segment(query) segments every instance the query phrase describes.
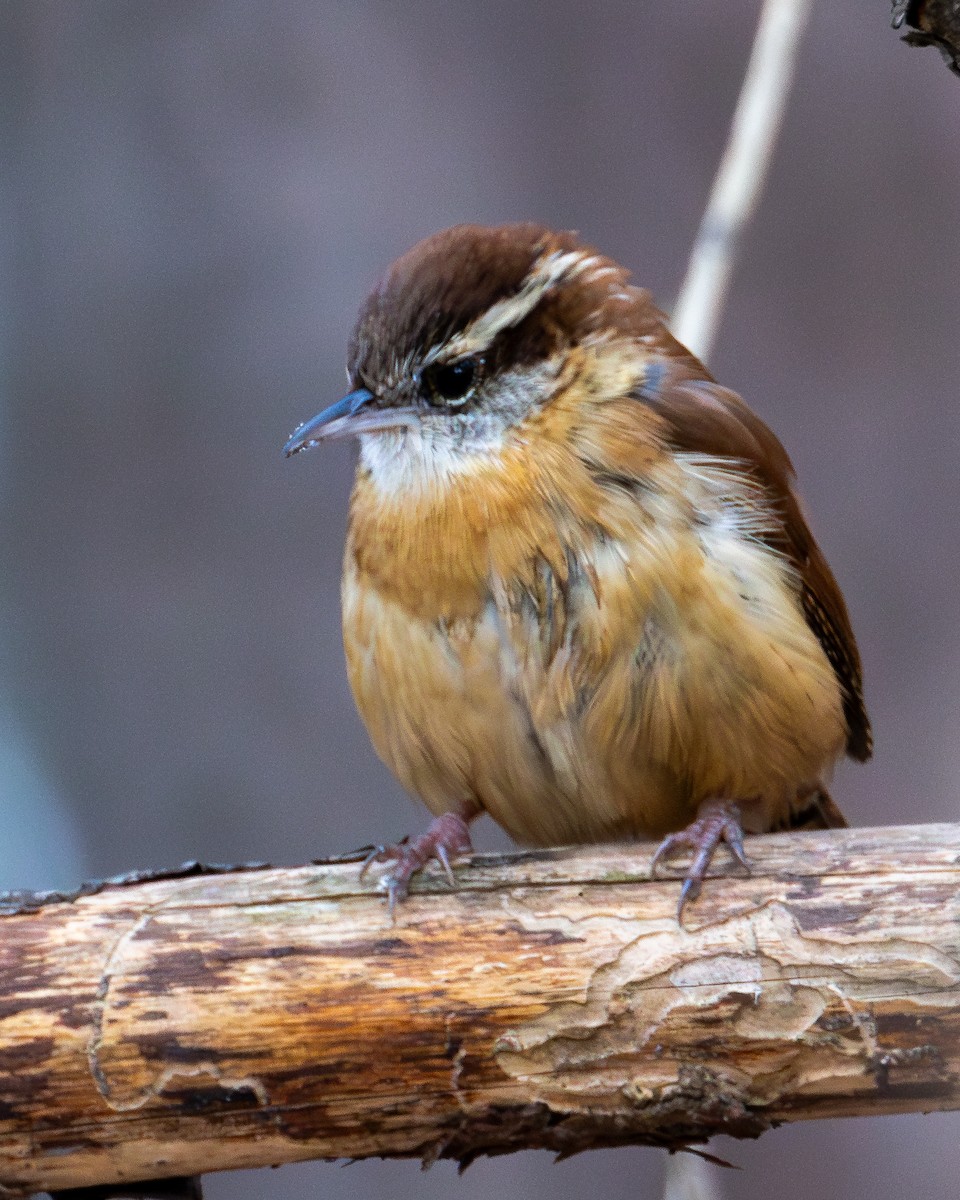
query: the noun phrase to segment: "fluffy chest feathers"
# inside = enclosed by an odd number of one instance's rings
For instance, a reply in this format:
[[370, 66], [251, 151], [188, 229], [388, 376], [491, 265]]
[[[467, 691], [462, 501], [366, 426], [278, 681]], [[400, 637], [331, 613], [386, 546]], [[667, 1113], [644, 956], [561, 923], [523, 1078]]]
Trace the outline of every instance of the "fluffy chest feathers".
[[581, 365], [575, 402], [564, 395], [518, 430], [497, 436], [481, 451], [465, 457], [454, 444], [429, 444], [406, 432], [365, 446], [353, 500], [344, 576], [344, 629], [352, 687], [377, 749], [406, 785], [438, 813], [465, 798], [477, 799], [516, 839], [551, 842], [665, 831], [710, 793], [762, 797], [757, 820], [762, 827], [814, 787], [842, 750], [844, 725], [836, 676], [802, 612], [799, 581], [788, 559], [770, 546], [780, 518], [758, 483], [730, 459], [667, 448], [656, 409], [632, 399], [608, 401], [610, 379], [597, 379]]

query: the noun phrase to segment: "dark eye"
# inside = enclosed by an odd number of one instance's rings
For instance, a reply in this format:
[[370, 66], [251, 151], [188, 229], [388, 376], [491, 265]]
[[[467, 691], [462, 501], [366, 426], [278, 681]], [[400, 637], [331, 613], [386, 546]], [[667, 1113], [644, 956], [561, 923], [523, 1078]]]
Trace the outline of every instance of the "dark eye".
[[435, 363], [425, 368], [422, 373], [425, 396], [430, 403], [440, 405], [445, 404], [456, 405], [464, 403], [475, 388], [479, 376], [480, 364], [476, 357], [466, 357], [449, 363]]

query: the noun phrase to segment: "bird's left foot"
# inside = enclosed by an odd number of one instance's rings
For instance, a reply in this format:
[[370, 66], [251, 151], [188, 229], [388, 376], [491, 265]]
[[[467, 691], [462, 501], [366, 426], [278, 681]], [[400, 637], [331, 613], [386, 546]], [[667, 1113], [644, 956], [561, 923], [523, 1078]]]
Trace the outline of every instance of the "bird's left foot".
[[387, 893], [389, 911], [392, 918], [396, 906], [408, 893], [410, 879], [434, 858], [441, 864], [451, 887], [456, 887], [450, 860], [473, 853], [473, 848], [467, 822], [459, 813], [450, 812], [434, 818], [424, 833], [393, 846], [380, 846], [374, 849], [363, 862], [360, 873], [361, 879], [371, 865], [378, 862], [391, 863], [393, 868], [381, 879], [381, 885]]
[[659, 863], [680, 850], [689, 850], [693, 855], [684, 878], [677, 910], [678, 921], [682, 920], [682, 913], [687, 901], [695, 900], [700, 893], [702, 881], [720, 843], [725, 842], [736, 860], [749, 872], [750, 868], [745, 853], [739, 806], [734, 802], [722, 800], [709, 800], [700, 805], [697, 818], [683, 830], [669, 835], [660, 843], [651, 863], [651, 877], [655, 876]]

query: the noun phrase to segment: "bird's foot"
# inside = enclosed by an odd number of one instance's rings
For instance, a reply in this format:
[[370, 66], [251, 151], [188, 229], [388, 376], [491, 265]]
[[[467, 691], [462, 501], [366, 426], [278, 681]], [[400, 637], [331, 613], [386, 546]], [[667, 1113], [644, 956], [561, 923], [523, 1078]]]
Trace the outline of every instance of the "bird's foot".
[[424, 833], [395, 845], [376, 847], [363, 862], [360, 873], [361, 879], [373, 863], [391, 863], [393, 868], [381, 878], [381, 884], [388, 896], [388, 907], [392, 917], [397, 903], [407, 896], [410, 879], [432, 859], [439, 861], [451, 886], [456, 887], [450, 860], [474, 853], [467, 822], [460, 814], [451, 812], [434, 818]]
[[651, 863], [651, 877], [655, 876], [659, 863], [682, 850], [689, 850], [693, 856], [685, 874], [677, 909], [677, 917], [680, 922], [685, 904], [696, 899], [700, 892], [702, 881], [720, 843], [725, 842], [736, 860], [749, 872], [750, 868], [745, 853], [739, 807], [735, 802], [713, 799], [700, 804], [697, 818], [683, 830], [669, 835], [660, 843]]

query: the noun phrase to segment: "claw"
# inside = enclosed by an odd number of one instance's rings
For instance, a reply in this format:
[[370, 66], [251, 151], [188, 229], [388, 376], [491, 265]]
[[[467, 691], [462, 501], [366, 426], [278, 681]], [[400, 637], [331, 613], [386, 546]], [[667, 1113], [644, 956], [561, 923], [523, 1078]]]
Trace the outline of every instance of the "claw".
[[686, 877], [682, 885], [677, 911], [678, 921], [680, 920], [683, 909], [688, 900], [692, 901], [696, 900], [701, 891], [701, 880], [696, 878]]
[[735, 859], [745, 870], [748, 876], [751, 872], [751, 866], [745, 853], [743, 831], [739, 821], [735, 819], [727, 829], [725, 839], [728, 846]]
[[685, 874], [677, 909], [677, 920], [682, 923], [682, 916], [685, 905], [699, 896], [703, 879], [719, 844], [725, 842], [734, 858], [749, 874], [750, 868], [745, 852], [739, 808], [733, 801], [709, 800], [700, 805], [697, 818], [686, 828], [664, 838], [654, 855], [651, 864], [651, 877], [655, 877], [659, 863], [679, 850], [688, 849], [693, 856]]
[[387, 875], [383, 880], [388, 902], [388, 913], [391, 923], [395, 920], [396, 904], [408, 895], [408, 886], [406, 882], [392, 875]]
[[435, 853], [444, 871], [451, 888], [455, 888], [456, 884], [447, 848], [442, 842], [437, 845]]
[[396, 845], [375, 847], [367, 856], [361, 865], [359, 877], [363, 878], [371, 865], [377, 862], [392, 864], [392, 868], [381, 880], [381, 886], [387, 894], [388, 910], [392, 920], [397, 906], [408, 894], [410, 879], [433, 858], [439, 862], [451, 887], [455, 888], [456, 882], [451, 863], [452, 859], [472, 853], [473, 849], [466, 820], [457, 813], [447, 813], [434, 819], [424, 833], [413, 839], [405, 839]]
[[359, 872], [358, 877], [361, 881], [365, 878], [367, 872], [372, 864], [377, 861], [382, 861], [387, 852], [387, 847], [384, 843], [371, 848], [362, 861]]

